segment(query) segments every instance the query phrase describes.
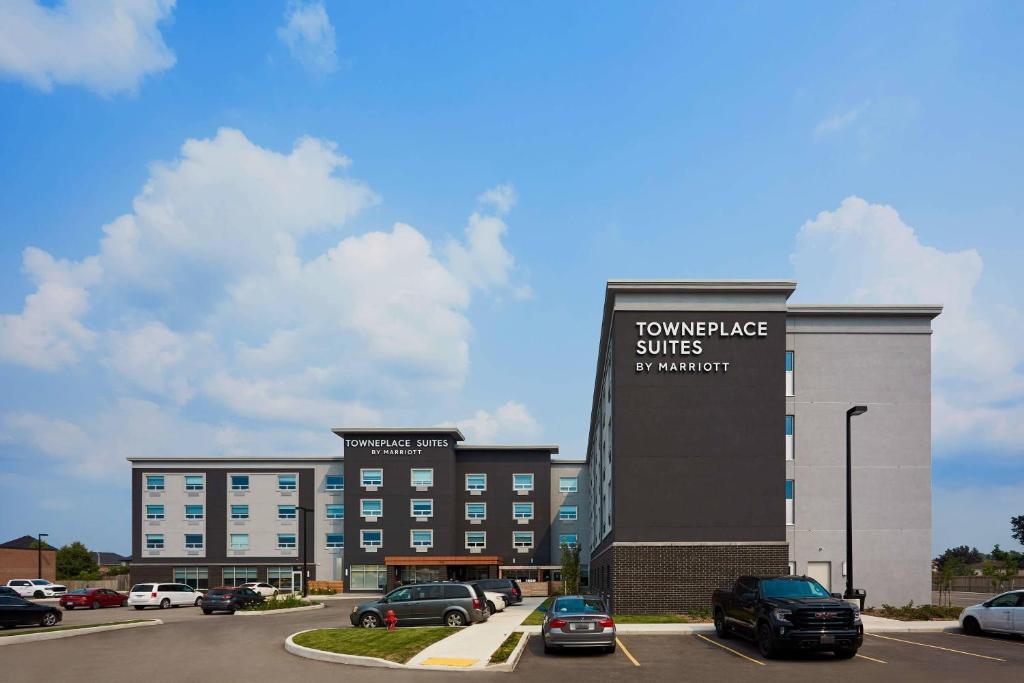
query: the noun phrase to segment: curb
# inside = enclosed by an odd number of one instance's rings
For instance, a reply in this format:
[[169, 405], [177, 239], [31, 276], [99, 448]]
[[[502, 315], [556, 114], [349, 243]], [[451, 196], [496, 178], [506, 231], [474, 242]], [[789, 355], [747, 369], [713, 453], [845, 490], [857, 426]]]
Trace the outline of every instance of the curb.
[[162, 620], [156, 619], [134, 623], [115, 624], [83, 628], [71, 629], [0, 637], [0, 647], [22, 643], [59, 639], [107, 631], [121, 630], [139, 627], [157, 626], [163, 624]]
[[267, 616], [285, 613], [290, 613], [314, 610], [322, 609], [326, 606], [321, 603], [317, 604], [292, 608], [285, 608], [273, 610], [257, 610], [251, 611], [243, 610], [239, 610], [234, 613], [234, 616]]
[[532, 634], [524, 631], [519, 642], [505, 662], [498, 664], [489, 664], [485, 667], [484, 671], [501, 672], [513, 672], [515, 669], [528, 641]]
[[[704, 634], [714, 632], [714, 624], [696, 623], [690, 624], [616, 624], [616, 633], [623, 635], [657, 635]], [[522, 630], [530, 634], [537, 635], [541, 634], [541, 626], [530, 625], [522, 626], [515, 630]]]

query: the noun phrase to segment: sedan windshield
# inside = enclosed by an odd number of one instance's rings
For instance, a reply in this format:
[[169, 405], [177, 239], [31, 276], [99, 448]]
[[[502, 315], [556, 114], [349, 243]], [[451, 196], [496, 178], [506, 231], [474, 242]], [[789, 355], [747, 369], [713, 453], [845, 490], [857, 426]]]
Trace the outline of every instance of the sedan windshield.
[[560, 598], [555, 601], [552, 610], [555, 613], [587, 613], [604, 612], [605, 609], [603, 603], [600, 599], [592, 598], [570, 597], [568, 598]]
[[771, 579], [760, 582], [763, 596], [769, 598], [827, 598], [831, 595], [816, 581], [812, 579]]

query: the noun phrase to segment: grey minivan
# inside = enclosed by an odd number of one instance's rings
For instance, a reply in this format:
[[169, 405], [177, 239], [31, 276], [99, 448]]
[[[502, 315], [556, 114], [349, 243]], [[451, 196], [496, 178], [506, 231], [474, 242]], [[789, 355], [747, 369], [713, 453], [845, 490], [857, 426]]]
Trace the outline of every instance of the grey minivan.
[[488, 617], [485, 597], [482, 589], [463, 583], [436, 582], [408, 585], [396, 589], [377, 600], [355, 606], [350, 616], [351, 625], [367, 628], [374, 628], [384, 625], [387, 612], [393, 610], [400, 626], [407, 625], [440, 624], [448, 626], [463, 626], [486, 621]]

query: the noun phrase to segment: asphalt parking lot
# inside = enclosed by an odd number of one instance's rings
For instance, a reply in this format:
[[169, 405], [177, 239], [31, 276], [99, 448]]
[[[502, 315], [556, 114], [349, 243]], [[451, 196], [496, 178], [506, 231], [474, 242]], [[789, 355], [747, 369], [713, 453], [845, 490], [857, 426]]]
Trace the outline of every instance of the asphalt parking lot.
[[532, 637], [514, 674], [424, 672], [352, 668], [297, 658], [285, 652], [282, 643], [289, 634], [308, 628], [349, 627], [348, 614], [357, 599], [326, 602], [324, 610], [257, 617], [205, 616], [195, 608], [143, 611], [113, 609], [67, 613], [66, 618], [108, 621], [138, 617], [161, 617], [165, 625], [11, 646], [3, 649], [3, 681], [82, 681], [82, 670], [109, 681], [136, 681], [143, 677], [150, 683], [213, 680], [290, 680], [300, 678], [306, 683], [370, 677], [380, 683], [396, 681], [439, 681], [558, 680], [640, 681], [646, 679], [684, 681], [733, 680], [770, 681], [819, 680], [876, 682], [880, 680], [921, 681], [1024, 680], [1024, 638], [988, 636], [976, 637], [955, 633], [887, 634], [868, 637], [855, 660], [836, 660], [830, 655], [799, 655], [777, 660], [763, 660], [752, 643], [740, 639], [718, 640], [712, 635], [625, 635], [616, 654], [572, 651], [545, 656], [540, 639]]

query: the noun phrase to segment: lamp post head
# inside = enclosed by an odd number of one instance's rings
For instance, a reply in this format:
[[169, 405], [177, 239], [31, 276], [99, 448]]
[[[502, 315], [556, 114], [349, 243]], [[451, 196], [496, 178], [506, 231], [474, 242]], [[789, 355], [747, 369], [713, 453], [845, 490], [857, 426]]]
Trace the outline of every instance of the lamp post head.
[[864, 405], [855, 405], [846, 412], [849, 417], [860, 415], [867, 412], [868, 408]]

